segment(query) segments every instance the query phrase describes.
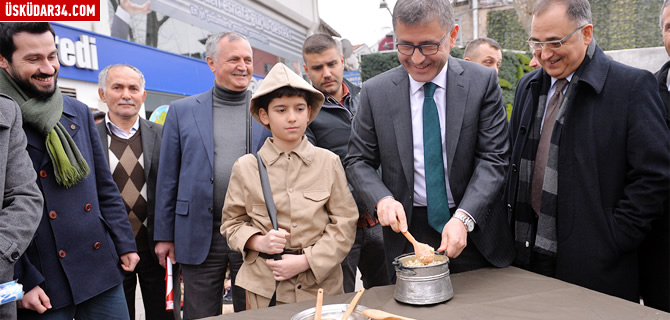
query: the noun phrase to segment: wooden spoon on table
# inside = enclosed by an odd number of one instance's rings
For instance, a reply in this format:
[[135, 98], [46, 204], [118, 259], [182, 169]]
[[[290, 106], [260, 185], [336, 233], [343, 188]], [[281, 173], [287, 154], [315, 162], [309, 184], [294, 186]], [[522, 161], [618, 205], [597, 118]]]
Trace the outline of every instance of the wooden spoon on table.
[[342, 317], [341, 320], [347, 320], [356, 307], [360, 298], [366, 289], [362, 288], [361, 288], [349, 304], [348, 307]]
[[434, 248], [424, 243], [419, 242], [407, 231], [403, 232], [403, 234], [409, 241], [414, 247], [415, 254], [418, 260], [425, 264], [429, 264], [429, 263], [433, 262], [435, 253]]
[[323, 300], [323, 296], [324, 290], [321, 288], [319, 288], [317, 294], [316, 304], [315, 309], [314, 320], [322, 320], [321, 317]]
[[323, 294], [324, 292], [322, 288], [319, 288], [317, 293], [317, 297], [315, 309], [314, 320], [335, 320], [337, 319], [327, 318], [321, 318], [323, 301]]
[[370, 318], [370, 319], [381, 320], [416, 320], [414, 319], [401, 316], [380, 310], [376, 309], [367, 309], [362, 312], [364, 316]]

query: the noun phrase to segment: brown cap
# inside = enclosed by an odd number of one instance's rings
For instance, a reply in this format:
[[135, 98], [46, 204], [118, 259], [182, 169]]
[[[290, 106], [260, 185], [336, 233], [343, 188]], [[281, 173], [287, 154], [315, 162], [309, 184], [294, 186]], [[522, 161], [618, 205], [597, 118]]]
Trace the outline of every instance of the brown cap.
[[[272, 68], [253, 95], [250, 104], [250, 113], [258, 122], [262, 124], [259, 117], [257, 102], [258, 98], [268, 94], [282, 87], [289, 86], [295, 88], [304, 90], [308, 92], [307, 104], [312, 107], [310, 117], [308, 124], [312, 122], [318, 113], [324, 101], [324, 97], [322, 93], [314, 88], [302, 78], [282, 63], [277, 63]], [[264, 126], [270, 130], [269, 126]]]

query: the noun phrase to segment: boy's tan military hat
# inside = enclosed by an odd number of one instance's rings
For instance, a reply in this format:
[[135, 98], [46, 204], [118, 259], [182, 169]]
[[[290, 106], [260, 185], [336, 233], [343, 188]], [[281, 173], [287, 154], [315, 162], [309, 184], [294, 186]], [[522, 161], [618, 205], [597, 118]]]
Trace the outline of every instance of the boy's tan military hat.
[[[252, 97], [250, 104], [250, 113], [258, 122], [262, 124], [259, 117], [259, 107], [257, 103], [258, 98], [270, 93], [282, 87], [288, 86], [307, 91], [308, 95], [307, 104], [312, 107], [309, 122], [310, 124], [319, 112], [324, 101], [324, 97], [322, 93], [316, 89], [297, 74], [288, 68], [287, 66], [280, 62], [274, 65]], [[269, 131], [269, 126], [265, 126]]]

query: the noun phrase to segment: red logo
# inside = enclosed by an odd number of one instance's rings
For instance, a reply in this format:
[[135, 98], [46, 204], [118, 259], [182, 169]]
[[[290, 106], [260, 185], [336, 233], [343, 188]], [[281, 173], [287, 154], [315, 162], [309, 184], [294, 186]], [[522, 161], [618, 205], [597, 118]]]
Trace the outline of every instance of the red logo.
[[0, 21], [100, 21], [100, 0], [80, 0], [76, 1], [60, 0], [7, 0], [0, 11]]

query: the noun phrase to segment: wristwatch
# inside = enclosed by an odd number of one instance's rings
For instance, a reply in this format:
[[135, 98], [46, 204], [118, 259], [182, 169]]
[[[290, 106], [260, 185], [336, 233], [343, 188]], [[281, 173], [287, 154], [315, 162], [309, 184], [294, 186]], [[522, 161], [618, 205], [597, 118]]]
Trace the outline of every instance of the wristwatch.
[[475, 224], [474, 223], [473, 219], [466, 215], [460, 212], [456, 212], [453, 216], [463, 222], [467, 229], [467, 232], [472, 232], [474, 229]]

